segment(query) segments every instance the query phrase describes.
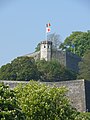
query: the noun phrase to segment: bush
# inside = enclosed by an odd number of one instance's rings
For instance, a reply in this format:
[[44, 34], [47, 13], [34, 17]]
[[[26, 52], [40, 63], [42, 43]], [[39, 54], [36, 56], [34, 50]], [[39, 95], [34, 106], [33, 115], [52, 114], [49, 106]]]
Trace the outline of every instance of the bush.
[[12, 89], [11, 91], [8, 86], [6, 86], [2, 83], [0, 83], [0, 120], [25, 120], [24, 113], [23, 114], [16, 99], [15, 93]]
[[80, 114], [76, 116], [75, 120], [90, 120], [90, 113], [88, 112], [84, 113], [80, 113]]
[[20, 106], [22, 109], [22, 110], [26, 115], [26, 120], [74, 120], [75, 116], [78, 114], [76, 110], [73, 108], [72, 107], [69, 103], [69, 101], [65, 94], [67, 90], [66, 89], [65, 87], [59, 88], [55, 86], [53, 87], [46, 86], [45, 84], [40, 84], [39, 82], [31, 81], [29, 83], [24, 86], [23, 85], [19, 85], [19, 86], [15, 88], [15, 90], [17, 93], [18, 103], [19, 101]]

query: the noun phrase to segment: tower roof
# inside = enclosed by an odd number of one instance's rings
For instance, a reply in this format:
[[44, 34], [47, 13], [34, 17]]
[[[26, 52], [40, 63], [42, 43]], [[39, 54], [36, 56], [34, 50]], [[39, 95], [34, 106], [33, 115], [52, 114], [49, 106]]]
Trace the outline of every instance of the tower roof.
[[52, 41], [50, 41], [44, 40], [46, 41], [42, 41], [41, 44], [52, 44]]

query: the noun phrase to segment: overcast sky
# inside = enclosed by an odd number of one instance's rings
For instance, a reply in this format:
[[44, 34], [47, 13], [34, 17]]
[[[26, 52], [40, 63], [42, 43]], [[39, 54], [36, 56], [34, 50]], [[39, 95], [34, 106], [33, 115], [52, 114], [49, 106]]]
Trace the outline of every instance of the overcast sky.
[[1, 66], [11, 61], [15, 58], [19, 56], [24, 55], [30, 53], [32, 53], [39, 42], [45, 39], [45, 26], [49, 21], [51, 24], [51, 32], [48, 34], [53, 33], [60, 34], [61, 38], [62, 41], [74, 31], [85, 31], [90, 30], [90, 0], [0, 0], [0, 66]]

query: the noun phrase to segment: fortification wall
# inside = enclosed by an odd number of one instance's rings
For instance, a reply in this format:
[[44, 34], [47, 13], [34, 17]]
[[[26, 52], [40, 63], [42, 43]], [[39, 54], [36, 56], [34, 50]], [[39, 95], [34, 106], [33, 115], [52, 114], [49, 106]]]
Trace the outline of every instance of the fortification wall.
[[52, 59], [56, 59], [62, 64], [67, 67], [67, 68], [76, 72], [78, 72], [79, 68], [78, 69], [78, 64], [81, 60], [81, 58], [73, 53], [67, 51], [63, 51], [59, 50], [61, 51], [57, 50], [58, 51], [54, 50], [56, 51], [52, 51]]
[[[79, 68], [78, 69], [78, 64], [81, 60], [82, 59], [78, 56], [72, 53], [67, 51], [57, 50], [51, 50], [51, 47], [50, 49], [51, 46], [47, 46], [46, 44], [45, 48], [46, 47], [45, 49], [44, 47], [44, 43], [42, 46], [42, 51], [34, 52], [35, 53], [24, 55], [30, 57], [34, 57], [35, 60], [42, 59], [44, 59], [50, 61], [51, 59], [55, 59], [59, 61], [62, 65], [66, 66], [67, 68], [76, 72], [78, 72]], [[49, 47], [48, 49], [47, 47]]]
[[90, 112], [90, 80], [85, 80], [85, 91], [86, 103], [86, 110]]
[[57, 59], [62, 65], [66, 66], [66, 52], [64, 51], [59, 50], [61, 51], [58, 50], [53, 50], [52, 53], [52, 59]]
[[66, 67], [71, 69], [72, 70], [76, 72], [78, 72], [79, 68], [78, 65], [81, 60], [81, 58], [75, 54], [74, 54], [70, 52], [66, 52]]
[[74, 80], [72, 81], [55, 82], [46, 82], [47, 85], [53, 86], [54, 85], [58, 87], [65, 86], [67, 88], [68, 88], [67, 96], [68, 96], [72, 105], [79, 111], [86, 111], [86, 107], [85, 92], [85, 85], [84, 80]]
[[9, 86], [11, 90], [12, 89], [14, 88], [19, 84], [27, 84], [29, 82], [27, 81], [10, 81], [4, 80], [0, 80], [0, 83], [4, 83], [4, 84]]
[[[70, 81], [56, 82], [41, 82], [44, 84], [48, 85], [52, 87], [54, 85], [58, 87], [65, 86], [66, 86], [66, 87], [68, 90], [67, 95], [69, 98], [72, 105], [79, 111], [87, 111], [85, 110], [88, 108], [89, 110], [90, 108], [88, 106], [89, 105], [90, 101], [89, 103], [90, 97], [88, 97], [88, 93], [86, 98], [86, 93], [85, 89], [86, 91], [85, 85], [85, 81], [83, 80], [72, 80], [74, 81]], [[4, 82], [5, 85], [9, 85], [12, 90], [15, 86], [17, 86], [17, 84], [23, 83], [24, 84], [28, 84], [28, 82], [18, 81], [0, 81], [0, 82]], [[85, 99], [88, 98], [88, 101]], [[88, 104], [86, 103], [87, 101], [88, 103]], [[86, 104], [87, 106], [87, 108], [86, 108]], [[90, 89], [90, 86], [89, 87]]]
[[29, 57], [33, 57], [35, 60], [39, 60], [40, 58], [40, 51], [36, 52], [24, 55], [25, 56]]

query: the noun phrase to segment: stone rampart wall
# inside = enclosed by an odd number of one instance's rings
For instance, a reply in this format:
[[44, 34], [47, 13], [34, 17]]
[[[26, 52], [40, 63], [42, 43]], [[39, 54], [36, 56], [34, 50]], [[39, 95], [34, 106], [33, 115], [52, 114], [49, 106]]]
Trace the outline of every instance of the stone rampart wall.
[[[65, 86], [68, 90], [67, 95], [68, 96], [70, 100], [72, 105], [79, 111], [86, 111], [86, 101], [85, 96], [86, 98], [85, 91], [85, 81], [83, 80], [71, 80], [73, 81], [69, 81], [57, 82], [41, 82], [44, 84], [48, 85], [52, 87], [54, 85], [57, 87]], [[9, 85], [11, 89], [15, 87], [16, 86], [21, 83], [26, 84], [28, 84], [28, 82], [18, 81], [1, 81], [0, 79], [0, 82], [4, 82], [5, 85]]]
[[82, 59], [78, 56], [70, 52], [66, 52], [66, 67], [72, 69], [70, 70], [75, 70], [73, 71], [78, 72], [79, 68], [78, 65], [81, 60]]
[[55, 59], [59, 61], [62, 65], [66, 66], [66, 52], [64, 51], [59, 51], [55, 50], [55, 52], [53, 49], [52, 54], [52, 59]]
[[79, 70], [78, 65], [78, 64], [81, 60], [81, 58], [73, 53], [67, 51], [55, 50], [57, 51], [52, 51], [52, 59], [56, 59], [62, 64], [67, 67], [67, 68], [76, 72]]

